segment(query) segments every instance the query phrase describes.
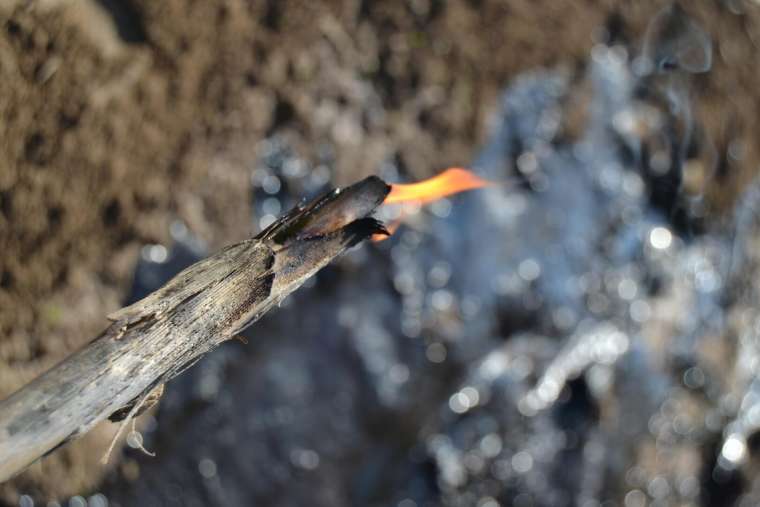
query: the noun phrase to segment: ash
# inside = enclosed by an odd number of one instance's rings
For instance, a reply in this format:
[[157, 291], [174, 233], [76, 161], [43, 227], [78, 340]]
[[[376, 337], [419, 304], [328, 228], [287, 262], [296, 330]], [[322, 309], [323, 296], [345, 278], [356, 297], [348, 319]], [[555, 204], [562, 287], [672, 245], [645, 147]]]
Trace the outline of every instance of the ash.
[[[756, 241], [760, 209], [760, 187], [748, 190], [738, 209], [719, 224], [706, 222], [700, 192], [690, 187], [697, 159], [685, 156], [697, 130], [688, 114], [690, 67], [653, 71], [620, 46], [598, 44], [591, 54], [585, 79], [591, 86], [587, 120], [576, 137], [566, 134], [566, 110], [574, 98], [575, 82], [563, 71], [540, 71], [519, 77], [504, 94], [488, 142], [472, 165], [481, 176], [508, 183], [439, 202], [415, 215], [391, 239], [354, 250], [248, 331], [249, 346], [230, 342], [170, 384], [145, 445], [159, 455], [150, 459], [128, 451], [140, 468], [140, 480], [128, 487], [113, 485], [110, 500], [121, 505], [432, 506], [616, 506], [759, 505], [760, 494], [753, 440], [760, 426], [760, 352], [756, 278], [760, 264]], [[333, 178], [329, 146], [314, 166], [301, 159], [283, 138], [273, 135], [260, 147], [261, 161], [251, 174], [255, 229], [266, 226], [299, 197], [323, 190]], [[177, 246], [169, 253], [149, 247], [138, 270], [136, 296], [153, 289], [203, 250], [180, 224], [175, 225]], [[380, 176], [396, 178], [398, 169], [389, 163]]]

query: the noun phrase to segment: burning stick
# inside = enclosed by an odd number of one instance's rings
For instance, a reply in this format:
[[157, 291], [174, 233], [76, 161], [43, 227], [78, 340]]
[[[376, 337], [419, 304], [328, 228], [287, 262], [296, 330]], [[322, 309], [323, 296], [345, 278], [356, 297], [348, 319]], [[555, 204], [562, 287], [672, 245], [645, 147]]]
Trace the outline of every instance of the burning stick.
[[180, 373], [222, 342], [234, 337], [344, 251], [372, 235], [388, 233], [382, 225], [370, 216], [389, 194], [390, 187], [377, 177], [370, 177], [352, 186], [327, 193], [308, 204], [296, 207], [254, 238], [232, 245], [182, 271], [164, 286], [140, 301], [108, 316], [114, 322], [87, 346], [0, 403], [0, 482], [9, 479], [46, 454], [88, 431], [99, 422], [111, 416], [114, 420], [134, 418], [163, 384]]

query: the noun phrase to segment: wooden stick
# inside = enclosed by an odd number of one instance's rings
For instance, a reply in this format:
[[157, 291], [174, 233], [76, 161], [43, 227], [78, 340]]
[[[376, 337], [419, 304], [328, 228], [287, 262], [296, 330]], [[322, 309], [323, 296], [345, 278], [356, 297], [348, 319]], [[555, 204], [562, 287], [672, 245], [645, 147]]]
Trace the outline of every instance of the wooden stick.
[[256, 237], [231, 246], [183, 271], [161, 288], [144, 299], [109, 316], [114, 323], [87, 346], [0, 403], [0, 482], [9, 479], [43, 456], [89, 430], [98, 423], [115, 413], [133, 413], [129, 408], [224, 341], [233, 337], [296, 289], [307, 279], [351, 246], [384, 230], [380, 223], [368, 217], [384, 199], [390, 188], [378, 178], [370, 177], [350, 187], [326, 194], [307, 205], [297, 207]]

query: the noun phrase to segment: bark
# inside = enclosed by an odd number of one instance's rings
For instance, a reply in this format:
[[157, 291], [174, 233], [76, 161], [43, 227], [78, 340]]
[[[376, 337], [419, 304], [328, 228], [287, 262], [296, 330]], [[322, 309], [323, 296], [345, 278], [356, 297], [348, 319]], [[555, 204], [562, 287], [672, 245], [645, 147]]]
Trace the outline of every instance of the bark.
[[109, 316], [113, 323], [87, 346], [0, 403], [0, 481], [7, 480], [41, 457], [89, 430], [96, 424], [114, 414], [133, 416], [146, 396], [224, 341], [231, 338], [254, 322], [311, 276], [347, 249], [374, 234], [385, 232], [382, 225], [369, 216], [388, 194], [389, 187], [378, 178], [371, 177], [345, 189], [328, 193], [306, 205], [297, 207], [256, 237], [231, 246], [189, 267], [146, 298]]

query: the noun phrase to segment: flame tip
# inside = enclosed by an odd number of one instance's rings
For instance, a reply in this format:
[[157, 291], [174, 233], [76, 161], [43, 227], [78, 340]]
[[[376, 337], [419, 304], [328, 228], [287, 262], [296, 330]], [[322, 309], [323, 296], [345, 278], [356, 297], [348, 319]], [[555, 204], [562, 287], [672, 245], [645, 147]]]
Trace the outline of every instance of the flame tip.
[[[493, 185], [493, 182], [483, 179], [468, 169], [454, 166], [446, 169], [432, 177], [416, 183], [406, 184], [397, 183], [390, 185], [391, 189], [383, 203], [388, 204], [413, 203], [420, 204], [426, 204], [451, 195], [466, 191]], [[403, 219], [399, 218], [387, 226], [388, 235], [374, 234], [371, 239], [374, 242], [385, 240], [397, 230]]]
[[390, 191], [383, 204], [390, 204], [406, 202], [416, 202], [424, 204], [461, 192], [489, 186], [494, 183], [481, 178], [469, 170], [461, 167], [451, 167], [430, 178], [417, 183], [409, 184], [392, 184]]

